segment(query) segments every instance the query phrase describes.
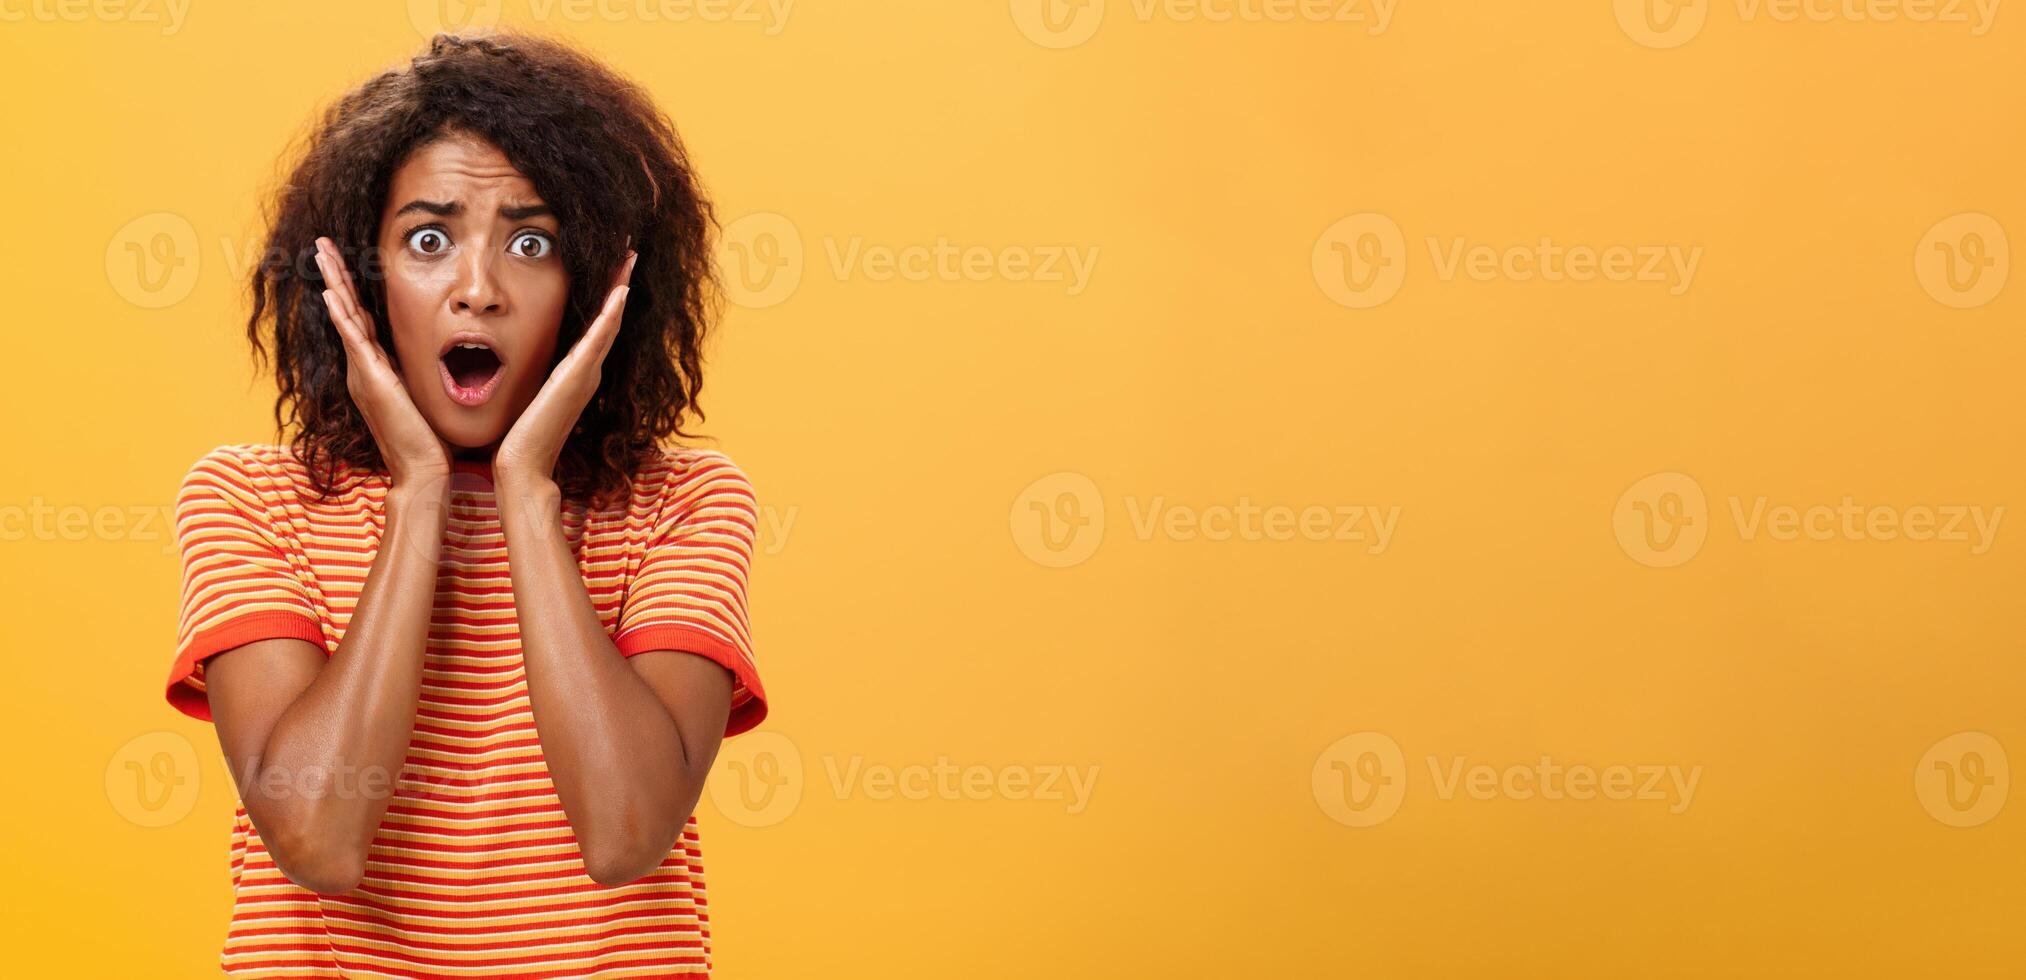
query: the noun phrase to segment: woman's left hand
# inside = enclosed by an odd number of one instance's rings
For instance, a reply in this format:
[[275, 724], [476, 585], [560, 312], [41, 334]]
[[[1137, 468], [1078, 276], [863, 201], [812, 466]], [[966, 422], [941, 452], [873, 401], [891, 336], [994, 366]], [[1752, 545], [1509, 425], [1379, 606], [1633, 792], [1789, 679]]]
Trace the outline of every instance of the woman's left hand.
[[554, 369], [534, 399], [512, 425], [493, 455], [493, 479], [496, 486], [527, 488], [554, 481], [556, 466], [568, 435], [600, 383], [603, 363], [619, 329], [637, 253], [631, 251], [599, 314]]

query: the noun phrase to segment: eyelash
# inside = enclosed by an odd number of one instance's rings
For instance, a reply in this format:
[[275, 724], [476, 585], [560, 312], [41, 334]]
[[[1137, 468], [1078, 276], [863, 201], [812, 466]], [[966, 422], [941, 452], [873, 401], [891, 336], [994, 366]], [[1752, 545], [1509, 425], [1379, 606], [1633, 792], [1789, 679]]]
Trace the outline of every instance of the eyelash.
[[[515, 233], [509, 242], [508, 251], [518, 257], [533, 260], [545, 259], [551, 256], [557, 246], [556, 238], [545, 231], [537, 229], [524, 229]], [[439, 258], [444, 252], [440, 249], [436, 252], [425, 252], [415, 248], [412, 240], [422, 232], [432, 231], [442, 236], [447, 243], [451, 240], [447, 229], [438, 224], [426, 224], [411, 229], [404, 233], [402, 240], [412, 253], [423, 258]], [[521, 254], [515, 251], [513, 246], [524, 237], [540, 238], [547, 246], [541, 255], [531, 256]]]

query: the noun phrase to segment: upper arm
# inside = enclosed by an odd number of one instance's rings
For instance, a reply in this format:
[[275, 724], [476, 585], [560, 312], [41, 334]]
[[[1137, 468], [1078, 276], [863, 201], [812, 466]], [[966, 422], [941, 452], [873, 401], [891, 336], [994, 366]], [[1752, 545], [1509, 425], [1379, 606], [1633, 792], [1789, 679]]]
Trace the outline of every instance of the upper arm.
[[[647, 547], [629, 584], [616, 623], [615, 646], [624, 657], [661, 662], [635, 665], [677, 719], [687, 724], [706, 713], [720, 723], [711, 743], [756, 727], [767, 713], [767, 703], [754, 655], [748, 611], [748, 583], [757, 535], [757, 503], [750, 481], [729, 459], [715, 452], [695, 454], [668, 479]], [[684, 731], [684, 746], [702, 744]]]
[[651, 650], [628, 658], [635, 671], [657, 696], [676, 724], [688, 770], [699, 775], [708, 771], [721, 744], [730, 710], [735, 678], [731, 670], [705, 656], [670, 650]]
[[[271, 638], [252, 641], [206, 659], [207, 692], [212, 718], [235, 781], [247, 778], [249, 765], [258, 762], [271, 732], [284, 712], [313, 681], [329, 659], [319, 647], [305, 640], [294, 638]], [[242, 799], [251, 795], [243, 782], [239, 787]]]
[[290, 649], [317, 648], [326, 640], [320, 607], [303, 581], [300, 548], [282, 515], [288, 482], [243, 447], [222, 446], [202, 456], [186, 474], [176, 497], [176, 532], [181, 560], [181, 591], [175, 652], [164, 689], [169, 703], [192, 718], [214, 720], [209, 700], [209, 669], [227, 659], [251, 659], [235, 653], [266, 641], [293, 640]]

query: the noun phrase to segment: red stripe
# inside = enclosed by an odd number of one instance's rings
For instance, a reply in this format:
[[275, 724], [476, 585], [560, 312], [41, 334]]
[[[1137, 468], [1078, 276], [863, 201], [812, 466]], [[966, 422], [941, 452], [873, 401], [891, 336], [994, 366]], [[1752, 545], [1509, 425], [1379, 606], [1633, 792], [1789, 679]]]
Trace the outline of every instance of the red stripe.
[[[220, 962], [227, 972], [290, 970], [336, 974], [350, 964], [398, 976], [435, 977], [442, 971], [504, 969], [525, 977], [574, 977], [632, 953], [623, 966], [707, 971], [711, 952], [700, 852], [693, 816], [655, 874], [624, 888], [601, 887], [583, 874], [573, 834], [543, 766], [519, 646], [511, 571], [489, 491], [459, 495], [453, 503], [425, 654], [424, 685], [403, 777], [376, 838], [363, 885], [341, 896], [319, 896], [288, 883], [240, 806], [236, 806], [229, 866], [239, 894]], [[289, 635], [325, 647], [325, 636], [341, 637], [358, 605], [384, 524], [385, 476], [353, 482], [330, 501], [316, 502], [303, 468], [281, 446], [221, 446], [195, 463], [178, 493], [176, 526], [185, 566], [176, 653], [166, 691], [172, 705], [208, 721], [202, 659], [258, 639]], [[644, 468], [620, 507], [587, 515], [574, 507], [562, 516], [592, 604], [624, 655], [671, 648], [718, 659], [739, 677], [727, 736], [755, 725], [766, 710], [746, 620], [746, 578], [757, 531], [755, 499], [743, 473], [719, 452], [679, 448]], [[483, 941], [506, 925], [479, 921], [493, 916], [567, 931], [567, 938]], [[563, 940], [577, 952], [531, 951]]]

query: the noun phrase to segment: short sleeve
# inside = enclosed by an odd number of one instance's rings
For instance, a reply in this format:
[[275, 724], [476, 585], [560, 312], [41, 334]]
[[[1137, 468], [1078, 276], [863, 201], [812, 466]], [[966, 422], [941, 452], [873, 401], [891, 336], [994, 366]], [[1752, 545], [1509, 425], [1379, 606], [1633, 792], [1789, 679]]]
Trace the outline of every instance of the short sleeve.
[[674, 463], [640, 564], [625, 594], [614, 645], [627, 658], [651, 650], [673, 650], [705, 656], [732, 671], [735, 680], [725, 738], [755, 728], [767, 713], [766, 697], [754, 659], [748, 616], [747, 585], [757, 532], [757, 501], [745, 474], [720, 452], [696, 451], [696, 455]]
[[267, 495], [275, 491], [272, 479], [244, 447], [220, 446], [200, 458], [186, 474], [177, 495], [175, 527], [181, 561], [181, 591], [175, 656], [166, 685], [168, 703], [193, 718], [211, 721], [202, 664], [207, 657], [256, 640], [286, 637], [305, 639], [322, 647], [324, 639], [317, 611], [274, 528]]

